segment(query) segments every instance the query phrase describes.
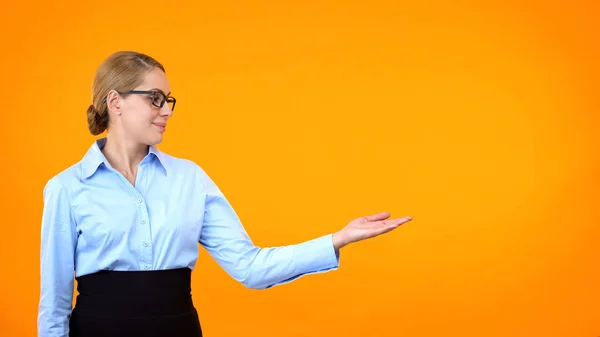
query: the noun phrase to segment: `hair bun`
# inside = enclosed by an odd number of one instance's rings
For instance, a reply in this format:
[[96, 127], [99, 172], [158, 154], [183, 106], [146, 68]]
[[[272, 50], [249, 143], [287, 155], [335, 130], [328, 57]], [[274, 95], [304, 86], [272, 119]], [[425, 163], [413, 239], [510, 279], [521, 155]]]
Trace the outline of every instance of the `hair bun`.
[[108, 115], [101, 116], [100, 112], [97, 110], [93, 104], [88, 107], [87, 112], [88, 128], [93, 135], [97, 135], [103, 132], [107, 128], [108, 122]]
[[88, 108], [88, 114], [92, 114], [97, 115], [99, 114], [98, 111], [92, 103]]

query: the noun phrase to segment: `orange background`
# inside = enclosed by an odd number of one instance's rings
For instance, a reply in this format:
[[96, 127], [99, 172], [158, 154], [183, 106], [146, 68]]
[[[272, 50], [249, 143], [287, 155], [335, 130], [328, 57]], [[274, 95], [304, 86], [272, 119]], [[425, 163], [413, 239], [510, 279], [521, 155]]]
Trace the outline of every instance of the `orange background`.
[[389, 210], [394, 217], [413, 215], [414, 221], [389, 234], [343, 248], [339, 271], [301, 278], [293, 283], [263, 291], [248, 290], [231, 279], [202, 249], [194, 275], [193, 294], [206, 336], [461, 336], [591, 337], [600, 336], [600, 203], [599, 25], [600, 9], [597, 1], [486, 4], [471, 2], [383, 2], [379, 1], [225, 2], [206, 3], [151, 0], [85, 3], [15, 1], [2, 4], [2, 129], [0, 133], [3, 230], [0, 236], [1, 279], [0, 336], [35, 336], [39, 289], [39, 251], [43, 185], [51, 176], [79, 161], [94, 139], [87, 131], [85, 112], [91, 101], [91, 83], [97, 66], [116, 50], [136, 50], [150, 54], [164, 64], [178, 105], [160, 149], [195, 161], [209, 173], [229, 198], [256, 244], [266, 246], [296, 243], [335, 231], [356, 217]]

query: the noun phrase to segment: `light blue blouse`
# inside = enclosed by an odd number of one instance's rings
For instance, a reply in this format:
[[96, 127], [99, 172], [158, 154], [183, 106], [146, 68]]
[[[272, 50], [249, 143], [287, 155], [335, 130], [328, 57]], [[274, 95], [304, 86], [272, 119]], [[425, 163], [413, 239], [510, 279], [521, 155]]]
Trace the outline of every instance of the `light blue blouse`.
[[300, 244], [269, 248], [261, 248], [254, 245], [227, 199], [203, 169], [193, 162], [163, 153], [153, 146], [139, 165], [135, 186], [111, 166], [101, 151], [106, 142], [106, 137], [94, 142], [82, 160], [49, 180], [44, 189], [44, 204], [41, 233], [41, 289], [38, 316], [38, 337], [68, 336], [68, 318], [72, 309], [74, 276], [81, 276], [103, 270], [133, 271], [170, 269], [184, 267], [195, 268], [199, 242], [229, 275], [249, 288], [262, 289], [290, 282], [304, 275], [335, 270], [339, 267], [339, 254], [334, 250], [331, 233]]

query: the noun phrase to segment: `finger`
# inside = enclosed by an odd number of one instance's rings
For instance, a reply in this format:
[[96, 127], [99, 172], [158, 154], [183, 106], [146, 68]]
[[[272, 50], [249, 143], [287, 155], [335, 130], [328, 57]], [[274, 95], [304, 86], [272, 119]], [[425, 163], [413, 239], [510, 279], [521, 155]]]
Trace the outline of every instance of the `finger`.
[[366, 215], [363, 219], [369, 222], [375, 221], [379, 221], [384, 220], [390, 217], [390, 213], [388, 212], [383, 212], [378, 214], [367, 216]]
[[412, 217], [406, 217], [395, 219], [391, 219], [376, 221], [364, 221], [356, 225], [360, 226], [358, 227], [366, 228], [385, 227], [390, 226], [394, 228], [399, 226], [407, 222], [412, 220]]
[[406, 216], [408, 217], [397, 218], [399, 219], [385, 220], [380, 222], [381, 224], [381, 226], [388, 228], [395, 228], [403, 224], [412, 220], [412, 217]]

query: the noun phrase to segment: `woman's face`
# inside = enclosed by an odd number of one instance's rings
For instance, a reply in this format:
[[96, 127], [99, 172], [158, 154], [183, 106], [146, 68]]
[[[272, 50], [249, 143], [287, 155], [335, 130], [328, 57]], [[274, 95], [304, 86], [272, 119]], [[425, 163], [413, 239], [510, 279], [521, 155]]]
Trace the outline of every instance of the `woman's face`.
[[161, 142], [166, 129], [167, 121], [172, 115], [172, 107], [174, 102], [169, 99], [160, 107], [161, 102], [168, 98], [171, 92], [168, 80], [165, 73], [157, 67], [146, 74], [145, 78], [142, 84], [133, 90], [138, 91], [151, 91], [151, 93], [136, 93], [123, 96], [120, 101], [119, 116], [121, 126], [125, 134], [133, 140], [146, 145], [154, 145]]

